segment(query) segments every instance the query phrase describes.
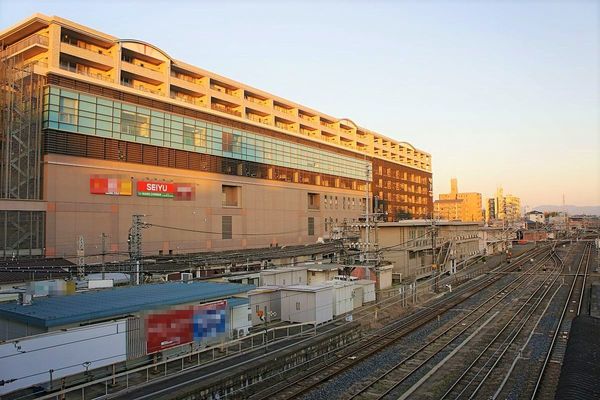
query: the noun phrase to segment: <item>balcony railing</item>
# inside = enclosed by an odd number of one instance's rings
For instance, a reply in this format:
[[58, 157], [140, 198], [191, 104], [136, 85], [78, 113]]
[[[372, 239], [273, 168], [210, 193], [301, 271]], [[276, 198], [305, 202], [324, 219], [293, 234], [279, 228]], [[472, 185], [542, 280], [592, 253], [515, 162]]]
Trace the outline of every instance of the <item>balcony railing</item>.
[[223, 112], [240, 117], [241, 117], [241, 112], [240, 112], [229, 107], [221, 104], [216, 103], [212, 103], [211, 105], [211, 109]]
[[142, 91], [158, 95], [163, 96], [165, 96], [165, 93], [162, 92], [157, 90], [148, 88], [142, 85], [137, 85], [135, 88]]
[[192, 76], [179, 73], [172, 71], [171, 72], [171, 76], [194, 84], [201, 84], [201, 80], [200, 78], [196, 78]]
[[86, 76], [96, 79], [102, 80], [108, 82], [113, 82], [115, 81], [111, 78], [100, 73], [94, 73], [90, 72], [84, 68], [76, 67], [74, 67], [70, 65], [61, 63], [60, 66], [61, 69], [71, 72]]
[[301, 128], [300, 131], [300, 133], [312, 136], [312, 135], [316, 135], [317, 131], [312, 131], [307, 129]]
[[290, 131], [294, 131], [293, 125], [291, 125], [279, 122], [276, 122], [276, 127], [286, 130]]
[[199, 98], [195, 98], [190, 96], [184, 96], [175, 94], [171, 94], [171, 98], [176, 100], [185, 102], [196, 105], [204, 106], [205, 104]]
[[144, 68], [157, 73], [162, 73], [159, 68], [150, 63], [145, 63], [138, 60], [134, 58], [130, 58], [124, 57], [126, 58], [122, 58], [122, 62], [123, 62], [134, 65], [139, 67]]
[[228, 88], [213, 84], [211, 84], [210, 87], [214, 90], [225, 93], [232, 96], [236, 96], [235, 91]]
[[133, 83], [121, 80], [121, 85], [132, 88], [142, 91], [154, 94], [156, 95], [165, 96], [165, 93], [164, 93], [160, 91], [148, 88], [142, 85], [134, 85]]
[[270, 125], [270, 123], [268, 119], [267, 118], [258, 116], [254, 114], [247, 114], [247, 118], [253, 121], [268, 125]]
[[107, 50], [90, 44], [86, 42], [69, 38], [63, 38], [65, 37], [61, 38], [61, 42], [64, 43], [84, 49], [89, 51], [104, 55], [104, 52], [107, 52]]
[[298, 116], [302, 119], [310, 121], [314, 121], [314, 117], [310, 117], [310, 116], [299, 113]]
[[274, 108], [277, 111], [288, 114], [292, 115], [293, 113], [294, 112], [290, 109], [285, 108], [280, 106], [275, 105]]
[[33, 45], [38, 44], [44, 46], [48, 46], [48, 38], [39, 34], [35, 34], [22, 40], [14, 44], [7, 47], [3, 52], [3, 56], [8, 57], [24, 49]]
[[244, 98], [248, 101], [259, 104], [265, 106], [266, 104], [266, 100], [263, 100], [249, 96], [247, 96]]

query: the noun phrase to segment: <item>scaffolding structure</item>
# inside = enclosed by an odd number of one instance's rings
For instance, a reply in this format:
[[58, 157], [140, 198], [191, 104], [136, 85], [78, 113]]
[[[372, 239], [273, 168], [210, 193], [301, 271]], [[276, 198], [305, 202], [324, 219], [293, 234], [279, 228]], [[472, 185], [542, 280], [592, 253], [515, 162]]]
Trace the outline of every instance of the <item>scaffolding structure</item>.
[[[34, 63], [25, 64], [19, 54], [12, 56], [5, 50], [0, 56], [0, 200], [41, 200], [42, 192], [42, 128], [43, 89], [45, 84], [45, 77], [34, 73]], [[43, 255], [44, 241], [44, 211], [11, 210], [0, 210], [0, 257], [33, 256]]]

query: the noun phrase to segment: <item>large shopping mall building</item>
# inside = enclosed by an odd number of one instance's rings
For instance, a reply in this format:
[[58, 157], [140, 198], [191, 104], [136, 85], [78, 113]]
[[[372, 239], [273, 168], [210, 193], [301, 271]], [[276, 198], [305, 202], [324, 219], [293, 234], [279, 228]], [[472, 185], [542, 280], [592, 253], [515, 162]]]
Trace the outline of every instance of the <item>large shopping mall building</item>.
[[122, 40], [61, 18], [37, 14], [0, 33], [1, 142], [0, 171], [0, 256], [31, 255], [71, 257], [104, 252], [126, 254], [133, 215], [141, 215], [150, 226], [143, 230], [143, 253], [152, 254], [310, 243], [327, 234], [336, 223], [356, 220], [364, 214], [366, 182], [372, 195], [371, 207], [390, 221], [408, 217], [421, 218], [432, 215], [432, 189], [431, 156], [406, 142], [400, 142], [359, 126], [349, 119], [334, 117], [174, 59], [156, 46], [137, 40]]

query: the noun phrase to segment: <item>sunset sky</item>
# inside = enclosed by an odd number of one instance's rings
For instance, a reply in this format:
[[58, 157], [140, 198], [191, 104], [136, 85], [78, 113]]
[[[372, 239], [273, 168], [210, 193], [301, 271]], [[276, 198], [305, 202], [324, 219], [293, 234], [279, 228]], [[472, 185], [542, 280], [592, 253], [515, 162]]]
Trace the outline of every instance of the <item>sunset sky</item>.
[[37, 12], [60, 16], [123, 39], [140, 39], [156, 45], [175, 58], [338, 117], [348, 117], [360, 125], [400, 141], [406, 141], [433, 155], [434, 196], [449, 191], [450, 177], [458, 177], [459, 190], [481, 192], [485, 198], [492, 196], [497, 186], [522, 198], [522, 205], [561, 204], [564, 192], [567, 204], [600, 206], [600, 3], [596, 1], [518, 1], [334, 2], [256, 1], [105, 1], [94, 4], [76, 1], [24, 1], [0, 0], [0, 31]]

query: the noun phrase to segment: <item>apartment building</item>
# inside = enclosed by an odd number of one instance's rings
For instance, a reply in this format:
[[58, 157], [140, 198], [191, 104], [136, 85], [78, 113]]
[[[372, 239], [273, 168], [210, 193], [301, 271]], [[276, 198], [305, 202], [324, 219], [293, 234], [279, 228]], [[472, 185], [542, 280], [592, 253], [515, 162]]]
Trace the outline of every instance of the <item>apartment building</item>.
[[434, 201], [434, 215], [436, 219], [440, 219], [469, 222], [478, 222], [483, 221], [483, 216], [482, 197], [481, 193], [469, 192], [462, 193], [458, 192], [457, 178], [451, 178], [451, 189], [450, 193], [443, 194], [439, 194], [439, 200]]
[[408, 143], [395, 140], [355, 124], [351, 119], [334, 117], [169, 57], [166, 51], [139, 40], [123, 40], [64, 19], [37, 14], [0, 33], [0, 58], [2, 98], [2, 147], [0, 165], [0, 254], [84, 257], [90, 254], [128, 255], [127, 239], [134, 215], [143, 215], [143, 253], [150, 254], [312, 243], [338, 222], [357, 220], [365, 211], [365, 190], [371, 191], [369, 206], [391, 221], [401, 214], [420, 218], [433, 213], [431, 156]]
[[489, 199], [486, 203], [486, 220], [488, 224], [492, 224], [498, 222], [503, 224], [507, 223], [511, 224], [517, 222], [521, 219], [521, 209], [520, 198], [510, 194], [505, 195], [502, 187], [497, 188], [495, 197]]

